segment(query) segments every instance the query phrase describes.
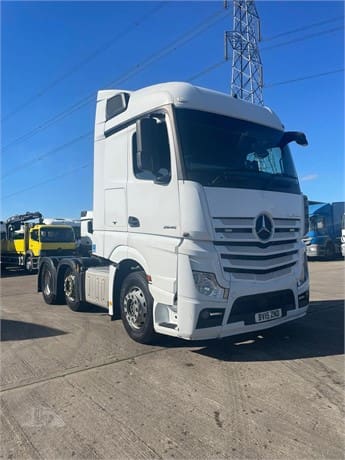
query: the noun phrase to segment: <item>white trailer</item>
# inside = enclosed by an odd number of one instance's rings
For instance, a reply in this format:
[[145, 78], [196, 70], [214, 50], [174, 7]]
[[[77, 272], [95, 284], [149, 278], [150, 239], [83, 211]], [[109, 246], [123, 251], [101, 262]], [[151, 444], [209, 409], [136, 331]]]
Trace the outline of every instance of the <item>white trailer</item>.
[[302, 146], [307, 144], [304, 133], [286, 132], [277, 116], [268, 108], [254, 105], [221, 93], [183, 83], [176, 82], [156, 85], [136, 91], [107, 90], [98, 92], [95, 126], [94, 156], [93, 249], [92, 258], [46, 258], [41, 262], [37, 285], [47, 303], [67, 302], [71, 309], [78, 310], [86, 302], [105, 307], [112, 318], [121, 317], [125, 328], [132, 339], [146, 343], [152, 341], [157, 333], [189, 339], [210, 339], [266, 329], [306, 315], [309, 301], [309, 284], [305, 247], [302, 241], [305, 230], [305, 200], [301, 192], [288, 143], [295, 141]]

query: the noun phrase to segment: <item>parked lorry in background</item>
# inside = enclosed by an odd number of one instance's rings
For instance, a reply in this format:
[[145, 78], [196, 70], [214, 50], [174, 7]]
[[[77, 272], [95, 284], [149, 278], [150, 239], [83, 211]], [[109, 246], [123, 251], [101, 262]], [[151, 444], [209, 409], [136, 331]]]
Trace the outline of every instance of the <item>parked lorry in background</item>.
[[341, 239], [341, 252], [343, 257], [345, 257], [345, 214], [343, 214], [342, 218], [342, 222]]
[[107, 308], [112, 319], [120, 316], [131, 339], [144, 343], [152, 341], [157, 333], [189, 339], [209, 339], [262, 330], [302, 317], [306, 314], [309, 301], [309, 283], [305, 246], [302, 241], [305, 230], [305, 204], [288, 144], [294, 140], [301, 145], [307, 145], [305, 134], [297, 132], [286, 132], [277, 116], [268, 108], [251, 104], [222, 93], [184, 83], [164, 83], [136, 91], [106, 90], [98, 92], [95, 125], [94, 150], [93, 248], [91, 257], [45, 257], [41, 260], [38, 281], [38, 289], [48, 304], [66, 302], [72, 310], [80, 310], [85, 302]]
[[80, 240], [81, 234], [81, 223], [80, 219], [61, 218], [57, 218], [55, 217], [53, 218], [45, 218], [43, 219], [43, 223], [49, 225], [67, 225], [72, 227], [74, 232], [76, 241]]
[[343, 202], [326, 203], [313, 201], [309, 201], [309, 229], [304, 238], [308, 258], [333, 258], [340, 255], [341, 251], [342, 220], [344, 213], [345, 203]]
[[90, 256], [92, 252], [92, 248], [93, 226], [93, 215], [92, 211], [88, 210], [89, 211], [82, 211], [80, 218], [80, 238], [79, 253], [84, 256]]
[[25, 268], [29, 272], [37, 270], [40, 257], [44, 256], [55, 255], [63, 256], [75, 254], [76, 246], [75, 237], [72, 227], [68, 225], [61, 225], [45, 224], [42, 214], [38, 212], [27, 212], [26, 214], [13, 216], [7, 219], [3, 226], [1, 234], [1, 269], [13, 267]]

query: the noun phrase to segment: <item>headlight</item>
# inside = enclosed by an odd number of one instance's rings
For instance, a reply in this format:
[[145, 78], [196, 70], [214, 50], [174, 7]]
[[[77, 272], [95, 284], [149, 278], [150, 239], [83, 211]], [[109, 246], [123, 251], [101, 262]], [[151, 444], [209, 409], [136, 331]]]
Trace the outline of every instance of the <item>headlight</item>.
[[298, 287], [302, 285], [307, 281], [308, 277], [308, 265], [306, 252], [304, 252], [303, 255], [303, 262], [301, 268], [300, 274], [297, 283]]
[[217, 281], [216, 276], [212, 273], [193, 271], [193, 276], [196, 289], [202, 294], [216, 300], [220, 300], [227, 299], [229, 294], [229, 289], [224, 288], [219, 285]]

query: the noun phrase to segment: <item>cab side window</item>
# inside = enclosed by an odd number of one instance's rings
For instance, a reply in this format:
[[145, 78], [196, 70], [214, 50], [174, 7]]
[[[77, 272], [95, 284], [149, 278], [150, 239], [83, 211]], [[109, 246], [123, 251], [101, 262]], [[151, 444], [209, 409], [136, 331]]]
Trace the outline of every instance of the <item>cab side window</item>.
[[31, 233], [31, 239], [35, 241], [39, 241], [38, 234], [38, 230], [33, 230]]
[[[142, 180], [150, 180], [159, 183], [166, 184], [170, 182], [171, 174], [171, 163], [169, 142], [166, 122], [165, 117], [160, 115], [150, 117], [150, 121], [145, 124], [149, 126], [133, 134], [132, 141], [132, 147], [133, 169], [135, 177]], [[138, 136], [143, 136], [139, 140]]]

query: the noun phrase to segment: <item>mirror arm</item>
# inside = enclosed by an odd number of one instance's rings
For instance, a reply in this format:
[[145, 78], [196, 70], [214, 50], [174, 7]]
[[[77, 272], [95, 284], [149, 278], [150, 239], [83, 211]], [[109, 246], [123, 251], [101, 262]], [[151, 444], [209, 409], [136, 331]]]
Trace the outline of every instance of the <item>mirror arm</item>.
[[278, 146], [281, 148], [285, 147], [288, 144], [293, 141], [294, 141], [299, 145], [303, 146], [307, 146], [308, 142], [306, 137], [304, 133], [300, 132], [293, 131], [289, 131], [284, 133], [280, 141]]

